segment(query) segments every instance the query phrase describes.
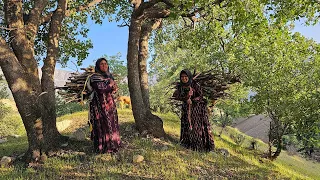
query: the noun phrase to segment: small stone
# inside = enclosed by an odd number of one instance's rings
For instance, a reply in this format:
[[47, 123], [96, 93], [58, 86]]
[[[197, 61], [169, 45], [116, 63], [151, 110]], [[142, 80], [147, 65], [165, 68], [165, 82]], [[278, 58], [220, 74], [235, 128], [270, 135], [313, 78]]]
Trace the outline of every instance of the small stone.
[[8, 141], [7, 138], [3, 138], [1, 139], [0, 140], [0, 144], [3, 143], [7, 142]]
[[230, 155], [229, 151], [226, 149], [223, 148], [219, 149], [219, 152], [225, 157], [229, 157]]
[[135, 163], [139, 163], [143, 161], [144, 159], [144, 157], [140, 155], [134, 155], [133, 158], [133, 162]]
[[87, 154], [84, 152], [75, 152], [76, 155], [83, 156]]
[[86, 140], [86, 134], [85, 130], [84, 130], [81, 128], [79, 129], [72, 134], [72, 138], [73, 138], [79, 141], [83, 141]]
[[68, 145], [68, 141], [67, 143], [61, 144], [61, 147], [67, 147]]
[[3, 156], [0, 162], [0, 167], [7, 167], [12, 163], [13, 159], [12, 158], [7, 156]]
[[15, 135], [10, 135], [15, 138], [20, 138], [21, 136], [22, 135], [18, 135], [14, 134]]
[[46, 155], [44, 154], [43, 153], [40, 157], [40, 161], [43, 162], [44, 162], [48, 159]]
[[36, 161], [38, 161], [40, 156], [40, 151], [32, 151], [32, 159]]

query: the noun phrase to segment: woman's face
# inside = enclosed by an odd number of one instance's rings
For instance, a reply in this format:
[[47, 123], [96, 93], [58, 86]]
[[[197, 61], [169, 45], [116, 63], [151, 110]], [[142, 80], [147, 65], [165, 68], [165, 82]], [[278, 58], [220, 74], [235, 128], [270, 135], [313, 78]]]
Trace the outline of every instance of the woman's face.
[[99, 65], [100, 70], [105, 73], [106, 72], [108, 71], [108, 65], [106, 61], [104, 60], [102, 60]]
[[181, 81], [184, 83], [187, 83], [189, 80], [188, 76], [186, 75], [188, 74], [182, 73], [180, 79], [181, 77]]

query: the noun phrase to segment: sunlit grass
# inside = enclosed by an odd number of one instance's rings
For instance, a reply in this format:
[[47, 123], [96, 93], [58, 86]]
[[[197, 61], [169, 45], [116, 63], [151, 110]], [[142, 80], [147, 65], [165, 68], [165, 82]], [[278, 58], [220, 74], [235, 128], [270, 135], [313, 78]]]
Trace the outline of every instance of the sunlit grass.
[[25, 135], [26, 133], [26, 132], [23, 125], [22, 120], [20, 116], [17, 112], [11, 111], [5, 117], [1, 119], [0, 124], [0, 137], [2, 136], [19, 135]]
[[[42, 165], [36, 168], [25, 168], [20, 164], [16, 164], [8, 168], [0, 168], [0, 179], [317, 179], [320, 175], [319, 169], [320, 165], [311, 162], [296, 156], [288, 156], [284, 151], [279, 158], [273, 162], [259, 157], [268, 146], [258, 140], [258, 150], [247, 150], [252, 138], [247, 136], [241, 145], [237, 144], [231, 137], [242, 133], [232, 128], [227, 128], [227, 131], [222, 134], [221, 138], [216, 136], [215, 137], [216, 152], [205, 153], [190, 151], [180, 146], [178, 142], [180, 131], [180, 119], [175, 115], [170, 113], [166, 114], [156, 114], [162, 118], [166, 133], [173, 137], [174, 142], [164, 139], [152, 138], [136, 136], [137, 131], [133, 130], [129, 132], [125, 130], [127, 126], [133, 126], [134, 122], [131, 110], [126, 109], [122, 110], [118, 110], [122, 138], [124, 146], [117, 155], [103, 154], [93, 154], [88, 151], [84, 154], [66, 154], [56, 157], [51, 157]], [[73, 114], [60, 117], [57, 121], [72, 120], [72, 125], [63, 132], [66, 136], [80, 127], [87, 126], [88, 116], [87, 112], [79, 112]], [[0, 145], [1, 150], [0, 156], [10, 155], [16, 152], [22, 153], [27, 147], [27, 141], [26, 137], [21, 137]], [[144, 161], [140, 163], [133, 163], [133, 155], [143, 155]], [[229, 151], [230, 155], [227, 157], [218, 152], [222, 148]], [[215, 135], [220, 131], [217, 127], [213, 126], [213, 131]], [[87, 146], [87, 143], [80, 143], [78, 151], [80, 151], [81, 146]]]

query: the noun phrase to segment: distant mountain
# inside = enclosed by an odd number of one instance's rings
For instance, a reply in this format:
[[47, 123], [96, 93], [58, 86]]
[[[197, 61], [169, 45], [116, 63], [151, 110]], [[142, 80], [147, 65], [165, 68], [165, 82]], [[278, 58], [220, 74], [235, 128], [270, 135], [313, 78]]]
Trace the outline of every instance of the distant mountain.
[[[70, 77], [72, 72], [59, 69], [57, 69], [55, 70], [54, 81], [55, 87], [60, 87], [64, 86], [66, 82], [67, 82], [69, 77]], [[42, 72], [40, 68], [39, 69], [39, 74], [40, 78], [42, 76]]]
[[[59, 69], [57, 69], [55, 70], [54, 81], [55, 87], [60, 87], [64, 86], [70, 76], [72, 72]], [[40, 67], [38, 70], [39, 70], [39, 77], [41, 77], [42, 76], [42, 72]], [[0, 75], [4, 74], [3, 73], [0, 67]], [[8, 93], [9, 91], [11, 96], [11, 93], [8, 87]]]
[[256, 115], [250, 116], [246, 118], [242, 118], [236, 119], [233, 125], [231, 126], [236, 128], [240, 131], [252, 137], [260, 139], [264, 142], [267, 143], [268, 141], [268, 132], [270, 125], [271, 119], [267, 116], [260, 114], [261, 115]]

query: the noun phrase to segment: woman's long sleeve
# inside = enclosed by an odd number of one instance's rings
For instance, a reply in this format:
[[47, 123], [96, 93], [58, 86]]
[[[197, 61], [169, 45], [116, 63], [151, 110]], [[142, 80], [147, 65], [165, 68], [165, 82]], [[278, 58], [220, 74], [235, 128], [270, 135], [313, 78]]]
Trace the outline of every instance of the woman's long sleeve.
[[192, 101], [201, 101], [203, 98], [203, 92], [201, 86], [197, 83], [195, 83], [193, 87], [193, 96], [191, 97]]
[[108, 81], [104, 81], [100, 82], [94, 83], [96, 84], [92, 86], [96, 89], [97, 93], [103, 94], [104, 93], [111, 93], [112, 89], [113, 90]]
[[173, 93], [173, 97], [172, 95], [173, 99], [181, 101], [185, 101], [189, 98], [185, 97], [182, 97], [180, 92], [181, 91], [177, 90]]

